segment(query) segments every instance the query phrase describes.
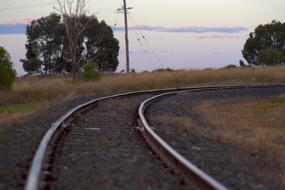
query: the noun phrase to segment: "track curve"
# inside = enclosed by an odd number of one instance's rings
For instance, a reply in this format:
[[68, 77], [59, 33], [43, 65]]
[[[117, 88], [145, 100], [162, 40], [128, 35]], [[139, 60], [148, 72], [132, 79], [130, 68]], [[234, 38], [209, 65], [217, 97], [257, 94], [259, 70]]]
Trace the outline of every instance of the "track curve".
[[[139, 118], [142, 124], [139, 128], [141, 133], [149, 144], [161, 158], [163, 160], [168, 163], [171, 167], [178, 168], [192, 181], [201, 189], [214, 190], [227, 190], [227, 188], [200, 169], [185, 158], [174, 149], [156, 133], [146, 120], [144, 113], [147, 107], [152, 103], [164, 97], [174, 95], [181, 92], [170, 92], [168, 93], [164, 93], [150, 98], [141, 103], [138, 111], [139, 113]], [[186, 91], [181, 91], [184, 92], [190, 92], [201, 91], [199, 90], [190, 90]]]
[[[210, 93], [208, 89], [198, 89], [179, 92], [173, 92], [157, 95], [143, 102], [140, 107], [140, 113], [139, 118], [141, 121], [140, 127], [143, 134], [153, 148], [158, 151], [163, 160], [171, 166], [178, 168], [180, 167], [186, 176], [190, 176], [189, 179], [193, 181], [193, 178], [195, 184], [203, 189], [225, 189], [225, 187], [214, 180], [202, 171], [197, 171], [197, 167], [193, 167], [192, 163], [188, 161], [194, 153], [188, 155], [189, 148], [185, 149], [186, 146], [193, 147], [193, 139], [191, 136], [181, 134], [180, 137], [175, 138], [176, 134], [179, 130], [173, 129], [171, 127], [171, 122], [155, 122], [155, 116], [151, 117], [152, 119], [146, 116], [146, 111], [148, 115], [156, 114], [163, 117], [165, 111], [168, 118], [172, 116], [168, 110], [173, 109], [179, 112], [179, 114], [173, 114], [173, 116], [177, 115], [178, 117], [182, 114], [179, 110], [179, 108], [183, 109], [183, 102], [187, 100], [186, 97], [193, 97], [189, 94], [197, 94], [197, 99], [201, 94], [212, 94], [218, 92], [220, 98], [224, 98], [220, 94], [228, 94], [224, 90], [228, 90], [230, 94], [234, 95], [234, 92], [250, 92], [255, 96], [267, 96], [265, 95], [260, 95], [262, 92], [269, 95], [272, 94], [272, 95], [285, 92], [285, 85], [276, 86], [247, 86], [231, 87], [212, 89]], [[183, 135], [184, 137], [187, 136], [189, 143], [185, 145], [181, 138]], [[181, 94], [183, 98], [177, 105], [175, 100]], [[155, 109], [152, 109], [152, 103], [156, 103]], [[168, 100], [161, 105], [166, 97]], [[243, 184], [240, 187], [244, 188], [244, 182], [239, 182]], [[173, 106], [166, 107], [167, 103]], [[236, 179], [235, 185], [240, 181]], [[185, 104], [185, 110], [189, 104]], [[201, 160], [201, 162], [195, 161], [195, 163], [203, 163]], [[181, 163], [184, 162], [182, 166], [178, 163]], [[218, 166], [211, 165], [213, 168]], [[151, 112], [147, 110], [151, 108]], [[173, 134], [173, 138], [169, 137]], [[179, 154], [181, 150], [183, 154]], [[175, 97], [168, 97], [176, 95]], [[155, 124], [153, 126], [149, 123]], [[201, 155], [198, 160], [202, 158]], [[250, 190], [252, 188], [246, 187]], [[245, 88], [248, 91], [244, 91]], [[173, 152], [170, 155], [169, 152]], [[215, 159], [219, 159], [217, 156]], [[226, 179], [221, 181], [227, 181]], [[230, 188], [229, 182], [227, 182]], [[183, 146], [180, 145], [182, 142]], [[180, 158], [181, 162], [178, 161]], [[215, 175], [217, 178], [218, 174]], [[261, 186], [258, 187], [262, 189]]]
[[136, 95], [147, 94], [156, 94], [166, 92], [176, 91], [191, 90], [207, 90], [235, 88], [257, 88], [261, 86], [264, 88], [266, 87], [270, 88], [276, 86], [285, 86], [282, 84], [276, 84], [274, 85], [262, 85], [240, 86], [213, 86], [195, 87], [187, 88], [171, 89], [155, 90], [135, 92], [119, 94], [105, 97], [96, 99], [89, 102], [81, 105], [71, 110], [54, 123], [53, 124], [50, 129], [45, 135], [39, 146], [32, 163], [31, 170], [30, 168], [28, 179], [25, 188], [27, 190], [34, 190], [39, 189], [41, 180], [43, 173], [42, 173], [44, 162], [48, 159], [46, 158], [47, 154], [46, 151], [50, 144], [55, 133], [61, 129], [70, 128], [74, 123], [74, 122], [79, 115], [93, 108], [99, 102], [124, 97], [128, 97]]

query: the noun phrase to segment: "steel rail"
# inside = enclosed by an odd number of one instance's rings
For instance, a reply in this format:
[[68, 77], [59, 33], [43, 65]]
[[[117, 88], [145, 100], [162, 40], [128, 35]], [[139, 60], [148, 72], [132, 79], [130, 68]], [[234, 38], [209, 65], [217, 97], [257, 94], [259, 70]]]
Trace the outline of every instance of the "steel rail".
[[[46, 132], [39, 145], [35, 154], [30, 168], [24, 190], [38, 190], [40, 185], [41, 173], [45, 159], [46, 153], [48, 146], [56, 132], [62, 127], [67, 127], [67, 122], [71, 119], [77, 114], [92, 108], [92, 106], [98, 102], [106, 100], [120, 97], [136, 95], [140, 94], [159, 93], [175, 91], [192, 90], [199, 89], [203, 88], [209, 90], [216, 88], [229, 88], [227, 87], [236, 88], [240, 86], [236, 85], [226, 86], [220, 85], [215, 86], [211, 86], [189, 87], [162, 89], [138, 91], [123, 93], [107, 96], [95, 99], [88, 102], [80, 105], [72, 109], [59, 118], [58, 120], [51, 125], [50, 129]], [[269, 86], [280, 86], [284, 87], [284, 84], [275, 84]], [[269, 85], [258, 85], [265, 87]]]
[[42, 139], [33, 159], [32, 164], [30, 168], [26, 184], [25, 185], [25, 190], [38, 190], [40, 182], [41, 172], [46, 154], [47, 149], [50, 142], [55, 133], [61, 126], [65, 126], [65, 122], [71, 118], [77, 113], [100, 101], [102, 101], [119, 97], [134, 95], [139, 94], [150, 93], [154, 93], [164, 91], [169, 91], [180, 90], [176, 88], [172, 88], [170, 89], [149, 90], [147, 91], [138, 91], [118, 94], [104, 97], [95, 99], [88, 102], [80, 105], [72, 109], [62, 116], [55, 122], [51, 125], [50, 129], [47, 131]]
[[256, 88], [264, 88], [285, 87], [285, 84], [279, 84], [277, 85], [258, 85], [236, 86], [217, 86], [210, 88], [204, 87], [196, 89], [190, 89], [182, 91], [170, 92], [165, 93], [154, 96], [142, 102], [139, 107], [138, 112], [138, 123], [143, 124], [138, 126], [139, 130], [146, 141], [159, 157], [169, 165], [173, 167], [178, 168], [193, 182], [201, 189], [218, 190], [228, 190], [226, 187], [207, 174], [192, 163], [180, 154], [159, 136], [149, 124], [144, 114], [146, 109], [153, 103], [159, 100], [164, 97], [174, 95], [179, 93], [192, 92], [198, 92], [205, 91], [241, 89]]

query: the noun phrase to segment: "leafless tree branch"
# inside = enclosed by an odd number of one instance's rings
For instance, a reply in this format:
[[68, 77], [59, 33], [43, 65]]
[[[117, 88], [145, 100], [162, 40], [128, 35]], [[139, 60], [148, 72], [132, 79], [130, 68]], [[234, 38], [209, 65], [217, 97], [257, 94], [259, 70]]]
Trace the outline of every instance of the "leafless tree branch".
[[82, 33], [86, 30], [88, 23], [82, 23], [82, 20], [85, 15], [86, 11], [86, 7], [87, 5], [86, 0], [57, 0], [58, 6], [59, 7], [55, 9], [62, 15], [64, 25], [65, 25], [67, 37], [68, 38], [70, 54], [71, 58], [72, 65], [73, 81], [75, 82], [78, 80], [79, 76], [80, 69], [80, 65], [81, 57], [78, 61], [77, 59], [77, 51], [79, 42], [79, 38]]

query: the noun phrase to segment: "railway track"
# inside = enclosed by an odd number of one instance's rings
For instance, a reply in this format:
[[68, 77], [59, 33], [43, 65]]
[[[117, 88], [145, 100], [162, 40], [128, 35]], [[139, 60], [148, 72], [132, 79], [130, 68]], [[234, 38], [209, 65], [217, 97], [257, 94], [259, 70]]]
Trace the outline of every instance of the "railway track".
[[[99, 184], [109, 183], [110, 187], [120, 187], [121, 184], [128, 183], [128, 179], [120, 179], [124, 172], [115, 172], [122, 170], [128, 170], [126, 175], [135, 175], [139, 166], [132, 168], [130, 167], [131, 163], [141, 164], [149, 169], [155, 167], [157, 173], [154, 176], [160, 177], [165, 180], [169, 179], [168, 171], [159, 172], [158, 170], [162, 170], [158, 163], [149, 157], [148, 150], [141, 147], [142, 141], [134, 138], [138, 132], [154, 153], [169, 167], [178, 174], [173, 181], [169, 180], [169, 184], [168, 188], [179, 185], [181, 189], [190, 189], [190, 186], [196, 189], [228, 189], [221, 184], [196, 167], [168, 145], [164, 140], [159, 137], [148, 123], [144, 115], [144, 112], [150, 104], [162, 98], [186, 91], [190, 92], [220, 90], [252, 88], [265, 88], [284, 87], [283, 83], [272, 85], [229, 86], [209, 86], [189, 88], [171, 89], [145, 91], [126, 93], [114, 95], [96, 99], [75, 108], [71, 110], [56, 121], [47, 132], [43, 138], [37, 150], [32, 162], [25, 188], [26, 190], [49, 189], [69, 189], [77, 185], [81, 185], [82, 189], [92, 188], [87, 184], [79, 184], [70, 180], [74, 179], [75, 172], [82, 177], [81, 181], [91, 176], [96, 176], [99, 180], [91, 178], [90, 184], [95, 188], [101, 189], [105, 186], [95, 186]], [[130, 184], [129, 189], [137, 188], [136, 184], [141, 183], [139, 188], [143, 189], [159, 186], [162, 190], [168, 187], [161, 186], [161, 182], [153, 182], [152, 186], [148, 186], [147, 182], [143, 179], [139, 182], [135, 179], [132, 187]], [[103, 176], [98, 177], [101, 173], [96, 171], [100, 171], [105, 168], [108, 171], [104, 174], [114, 174], [115, 178], [109, 182], [112, 176]], [[107, 168], [107, 164], [117, 163], [122, 160], [127, 162], [119, 164], [114, 168]], [[89, 168], [91, 173], [86, 176], [81, 167]], [[142, 175], [149, 175], [154, 173], [141, 170]], [[139, 103], [141, 103], [138, 112], [134, 112]], [[103, 145], [108, 148], [101, 151]], [[55, 176], [60, 174], [66, 177]], [[77, 168], [72, 166], [78, 164]], [[58, 185], [59, 182], [65, 185]], [[128, 189], [122, 186], [121, 189]], [[133, 159], [128, 160], [129, 156]], [[129, 119], [129, 123], [125, 121]]]

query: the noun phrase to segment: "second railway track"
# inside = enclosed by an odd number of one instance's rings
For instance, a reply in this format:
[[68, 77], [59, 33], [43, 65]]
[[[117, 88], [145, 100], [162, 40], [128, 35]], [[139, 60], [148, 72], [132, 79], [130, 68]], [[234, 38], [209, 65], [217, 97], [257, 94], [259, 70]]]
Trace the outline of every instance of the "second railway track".
[[[190, 88], [147, 91], [122, 94], [97, 99], [77, 107], [66, 114], [53, 124], [51, 129], [47, 133], [40, 144], [33, 161], [29, 174], [25, 188], [26, 190], [47, 189], [196, 189], [197, 185], [205, 189], [227, 189], [202, 172], [182, 157], [169, 164], [177, 163], [171, 169], [164, 167], [159, 160], [149, 154], [150, 150], [146, 148], [142, 140], [133, 126], [134, 122], [133, 116], [135, 111], [139, 104], [145, 100], [161, 93], [181, 91], [185, 90], [198, 91], [241, 88], [269, 88], [283, 86], [281, 83], [276, 85], [228, 86], [221, 86]], [[174, 159], [167, 148], [161, 152], [157, 152], [157, 147], [161, 146], [161, 142], [155, 142], [156, 139], [149, 140], [146, 136], [147, 141], [152, 149], [164, 162], [168, 163]], [[144, 129], [148, 123], [142, 118], [144, 104], [142, 104], [140, 116]], [[172, 169], [177, 170], [179, 175], [173, 175]], [[161, 96], [157, 96], [149, 101], [150, 102]]]

